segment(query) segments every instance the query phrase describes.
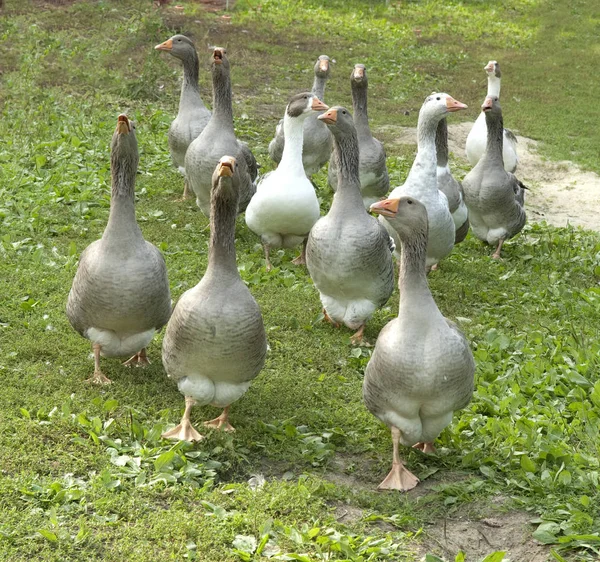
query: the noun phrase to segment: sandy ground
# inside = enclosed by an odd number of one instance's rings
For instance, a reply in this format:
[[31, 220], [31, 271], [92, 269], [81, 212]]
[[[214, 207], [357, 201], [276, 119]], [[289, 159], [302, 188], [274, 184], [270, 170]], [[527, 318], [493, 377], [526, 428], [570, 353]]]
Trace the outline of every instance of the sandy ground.
[[[542, 159], [538, 153], [538, 142], [528, 138], [517, 135], [519, 163], [515, 175], [531, 189], [526, 195], [526, 206], [529, 221], [540, 221], [545, 220], [550, 224], [557, 226], [575, 225], [600, 232], [600, 176], [592, 172], [585, 172], [569, 161], [552, 162]], [[453, 157], [466, 160], [464, 148], [472, 123], [449, 124], [449, 147]], [[416, 128], [398, 128], [395, 143], [402, 144], [416, 144]]]

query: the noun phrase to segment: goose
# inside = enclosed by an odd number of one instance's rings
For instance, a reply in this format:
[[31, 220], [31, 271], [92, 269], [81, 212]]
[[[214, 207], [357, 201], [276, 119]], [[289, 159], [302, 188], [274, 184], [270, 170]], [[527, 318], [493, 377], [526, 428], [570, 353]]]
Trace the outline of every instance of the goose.
[[184, 164], [186, 151], [193, 140], [198, 137], [209, 121], [211, 114], [201, 98], [198, 81], [199, 75], [199, 59], [193, 42], [187, 37], [183, 35], [176, 35], [155, 47], [159, 51], [165, 51], [181, 61], [183, 66], [183, 81], [178, 112], [177, 116], [171, 124], [168, 133], [168, 143], [173, 163], [184, 177], [184, 188], [183, 199], [190, 199], [193, 195], [186, 177]]
[[207, 427], [234, 431], [228, 419], [230, 405], [245, 393], [264, 365], [267, 347], [266, 336], [260, 309], [240, 276], [236, 265], [235, 228], [240, 182], [238, 161], [230, 155], [221, 157], [212, 176], [213, 188], [211, 198], [212, 211], [210, 215], [210, 241], [207, 270], [198, 284], [182, 295], [167, 326], [162, 349], [163, 363], [168, 376], [177, 382], [179, 390], [185, 397], [185, 409], [180, 425], [162, 434], [164, 438], [192, 441], [202, 440], [202, 436], [191, 424], [190, 413], [193, 406], [210, 404], [224, 408], [222, 414], [213, 420], [204, 423]]
[[403, 196], [397, 199], [388, 199], [371, 205], [371, 211], [387, 217], [398, 233], [402, 247], [399, 280], [400, 301], [398, 317], [389, 322], [381, 331], [366, 369], [363, 385], [363, 397], [368, 410], [391, 428], [393, 444], [393, 468], [378, 489], [410, 490], [420, 482], [403, 464], [399, 455], [399, 442], [406, 446], [414, 446], [427, 453], [435, 451], [433, 441], [452, 420], [453, 412], [462, 409], [469, 403], [473, 393], [475, 364], [468, 342], [456, 325], [441, 314], [429, 289], [425, 271], [426, 251], [428, 240], [428, 210], [416, 198]]
[[135, 180], [139, 158], [136, 136], [133, 124], [123, 113], [118, 118], [111, 145], [111, 167], [112, 183], [110, 212], [108, 222], [101, 239], [90, 244], [81, 255], [78, 268], [67, 301], [66, 314], [73, 328], [81, 335], [91, 341], [95, 362], [95, 370], [88, 382], [99, 384], [110, 384], [111, 380], [103, 374], [100, 368], [100, 356], [115, 357], [133, 355], [125, 366], [143, 366], [149, 363], [145, 352], [156, 331], [166, 324], [171, 312], [170, 292], [164, 258], [158, 249], [144, 238], [135, 218]]
[[464, 200], [468, 208], [472, 231], [479, 239], [491, 245], [496, 245], [496, 249], [492, 257], [499, 260], [503, 242], [521, 231], [526, 221], [526, 214], [524, 208], [524, 196], [526, 187], [511, 172], [506, 172], [503, 163], [503, 126], [502, 113], [498, 96], [487, 96], [482, 106], [482, 112], [485, 116], [487, 135], [487, 146], [482, 158], [463, 180]]
[[[386, 155], [382, 143], [373, 137], [369, 125], [367, 109], [367, 99], [368, 79], [364, 64], [356, 64], [351, 74], [351, 86], [353, 105], [353, 116], [358, 135], [360, 158], [359, 172], [364, 206], [368, 210], [371, 204], [379, 200], [386, 195], [389, 190], [389, 179], [386, 164]], [[334, 159], [329, 164], [328, 183], [335, 192], [337, 188], [337, 172]]]
[[[427, 210], [429, 223], [426, 266], [429, 269], [434, 269], [440, 261], [451, 253], [455, 240], [455, 224], [449, 209], [449, 204], [445, 194], [438, 189], [437, 170], [436, 134], [439, 121], [449, 113], [468, 107], [445, 93], [434, 93], [426, 98], [420, 110], [417, 129], [418, 145], [417, 154], [407, 178], [404, 184], [396, 188], [390, 193], [389, 198], [396, 199], [403, 195], [414, 197], [424, 204]], [[380, 220], [392, 237], [397, 248], [395, 255], [399, 259], [399, 237], [385, 216], [381, 215]]]
[[[486, 120], [482, 112], [477, 119], [468, 135], [465, 147], [467, 158], [471, 165], [475, 166], [482, 156], [486, 148], [487, 140]], [[504, 142], [503, 145], [503, 159], [504, 167], [507, 172], [515, 172], [518, 163], [517, 148], [517, 140], [515, 135], [508, 129], [503, 129]], [[492, 59], [484, 68], [487, 74], [488, 80], [488, 85], [487, 96], [500, 96], [501, 80], [500, 64]]]
[[350, 340], [355, 345], [362, 342], [365, 325], [376, 309], [384, 305], [390, 297], [394, 287], [394, 278], [391, 240], [382, 225], [365, 210], [360, 190], [358, 137], [352, 116], [346, 108], [337, 106], [320, 115], [319, 119], [328, 126], [334, 137], [334, 157], [337, 161], [338, 177], [338, 187], [328, 214], [317, 221], [310, 232], [307, 244], [306, 258], [308, 271], [320, 295], [326, 320], [337, 326], [342, 323], [356, 332]]
[[448, 162], [448, 141], [447, 118], [442, 118], [439, 123], [436, 133], [437, 175], [437, 182], [438, 188], [447, 197], [449, 207], [455, 226], [455, 244], [462, 242], [465, 238], [469, 230], [468, 211], [463, 199], [462, 187], [458, 181], [452, 175]]
[[[311, 115], [305, 122], [304, 127], [303, 150], [302, 156], [305, 173], [309, 177], [318, 172], [329, 160], [332, 147], [331, 136], [326, 126], [317, 120], [318, 115]], [[324, 103], [325, 86], [330, 74], [330, 58], [326, 55], [321, 55], [317, 60], [314, 67], [315, 76], [311, 93]], [[281, 119], [277, 126], [275, 136], [269, 144], [269, 155], [277, 164], [281, 161], [284, 149], [285, 139], [284, 123]]]
[[244, 211], [256, 189], [254, 182], [258, 174], [257, 162], [246, 144], [241, 142], [236, 138], [233, 123], [232, 94], [230, 76], [230, 66], [225, 49], [216, 46], [213, 50], [211, 66], [213, 85], [213, 112], [208, 123], [202, 132], [190, 145], [185, 156], [185, 167], [188, 178], [196, 197], [197, 204], [205, 215], [209, 217], [211, 205], [212, 174], [221, 157], [225, 155], [233, 156], [237, 162], [237, 171], [239, 182], [239, 201], [238, 213]]
[[[271, 269], [270, 256], [270, 247], [293, 247], [305, 242], [312, 227], [320, 216], [320, 206], [314, 187], [305, 174], [302, 161], [303, 131], [305, 120], [316, 112], [328, 109], [316, 96], [310, 93], [301, 93], [292, 97], [286, 109], [284, 120], [284, 126], [286, 142], [281, 160], [276, 170], [264, 176], [257, 187], [257, 191], [247, 207], [245, 217], [247, 225], [252, 231], [260, 236], [264, 246], [267, 271]], [[305, 243], [302, 253], [293, 263], [298, 264], [305, 264]]]

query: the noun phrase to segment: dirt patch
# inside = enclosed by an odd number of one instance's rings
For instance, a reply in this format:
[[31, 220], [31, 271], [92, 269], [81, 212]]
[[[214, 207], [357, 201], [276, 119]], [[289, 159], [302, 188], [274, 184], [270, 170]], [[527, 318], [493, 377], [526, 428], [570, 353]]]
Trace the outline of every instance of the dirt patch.
[[[212, 12], [216, 12], [228, 10], [232, 9], [235, 3], [235, 0], [195, 0], [195, 2], [201, 5], [205, 10]], [[178, 9], [177, 4], [177, 0], [155, 0], [155, 5], [159, 6], [165, 6], [170, 4], [176, 9]]]
[[420, 548], [421, 554], [432, 553], [453, 561], [458, 552], [462, 550], [465, 554], [467, 560], [480, 560], [493, 551], [506, 551], [506, 559], [516, 562], [546, 562], [552, 559], [548, 547], [540, 545], [530, 537], [532, 528], [528, 522], [532, 516], [526, 512], [518, 511], [492, 513], [487, 517], [476, 520], [467, 517], [455, 516], [441, 520], [424, 528], [424, 539]]
[[[586, 172], [570, 161], [549, 162], [543, 159], [539, 154], [537, 141], [517, 135], [519, 162], [515, 175], [531, 189], [526, 195], [526, 207], [530, 221], [538, 221], [545, 220], [550, 224], [563, 227], [568, 225], [579, 226], [589, 229], [600, 231], [600, 176], [592, 172]], [[449, 147], [454, 156], [467, 162], [464, 150], [467, 136], [472, 126], [470, 122], [449, 125]], [[384, 131], [388, 137], [393, 136], [392, 144], [416, 144], [416, 128], [395, 127], [392, 134], [392, 126], [386, 126]]]

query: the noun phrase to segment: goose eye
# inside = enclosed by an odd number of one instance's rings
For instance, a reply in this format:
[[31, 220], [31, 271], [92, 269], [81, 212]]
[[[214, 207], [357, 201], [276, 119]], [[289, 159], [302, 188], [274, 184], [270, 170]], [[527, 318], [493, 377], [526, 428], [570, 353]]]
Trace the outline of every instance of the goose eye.
[[441, 101], [439, 100], [442, 98], [438, 97], [436, 99], [437, 101]]
[[346, 111], [341, 112], [344, 114], [346, 114]]
[[412, 205], [413, 201], [409, 199], [408, 198], [407, 203], [410, 205]]

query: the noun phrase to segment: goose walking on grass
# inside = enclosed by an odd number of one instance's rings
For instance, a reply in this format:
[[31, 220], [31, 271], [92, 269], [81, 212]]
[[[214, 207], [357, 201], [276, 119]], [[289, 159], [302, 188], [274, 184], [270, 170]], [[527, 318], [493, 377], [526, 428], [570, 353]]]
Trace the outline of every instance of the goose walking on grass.
[[[360, 158], [359, 171], [362, 195], [365, 208], [368, 210], [371, 204], [379, 200], [389, 192], [389, 179], [386, 164], [386, 155], [382, 143], [373, 137], [369, 125], [367, 106], [367, 96], [368, 82], [366, 70], [364, 64], [356, 64], [351, 75], [351, 86], [353, 105], [353, 116], [358, 136]], [[338, 179], [335, 158], [329, 162], [328, 181], [332, 189], [336, 191]]]
[[264, 176], [258, 184], [256, 193], [247, 207], [245, 216], [247, 225], [252, 231], [260, 236], [264, 247], [267, 270], [271, 270], [270, 249], [282, 247], [291, 248], [303, 243], [302, 254], [292, 263], [305, 264], [305, 244], [309, 231], [320, 216], [320, 206], [314, 187], [305, 174], [302, 161], [303, 133], [305, 119], [329, 108], [311, 93], [302, 93], [292, 97], [286, 109], [284, 120], [284, 128], [286, 141], [282, 157], [277, 169]]
[[239, 195], [238, 212], [243, 213], [256, 189], [254, 182], [258, 174], [257, 162], [246, 144], [238, 141], [235, 134], [233, 122], [232, 93], [230, 75], [230, 67], [225, 48], [215, 47], [211, 61], [211, 69], [213, 84], [213, 112], [208, 123], [202, 132], [190, 145], [185, 156], [185, 165], [186, 173], [196, 197], [197, 204], [206, 216], [210, 215], [211, 202], [212, 175], [222, 156], [229, 155], [235, 157], [239, 184]]
[[399, 443], [419, 448], [424, 452], [434, 452], [433, 441], [452, 420], [453, 412], [465, 408], [473, 394], [475, 365], [468, 342], [456, 325], [441, 314], [429, 290], [425, 270], [428, 222], [426, 207], [413, 197], [383, 200], [371, 206], [372, 211], [387, 217], [400, 237], [401, 255], [399, 282], [400, 300], [398, 317], [387, 324], [380, 333], [374, 350], [365, 372], [362, 395], [369, 411], [391, 428], [393, 444], [393, 468], [378, 488], [405, 491], [415, 487], [419, 481], [404, 465], [399, 454]]
[[462, 186], [453, 176], [450, 169], [448, 161], [448, 140], [447, 119], [444, 118], [439, 122], [436, 134], [437, 168], [437, 179], [438, 189], [445, 195], [448, 200], [449, 209], [455, 224], [455, 244], [462, 242], [465, 238], [469, 230], [468, 211], [463, 198]]
[[78, 268], [68, 299], [66, 313], [73, 328], [92, 343], [96, 368], [88, 382], [108, 385], [111, 381], [100, 370], [100, 356], [119, 357], [135, 354], [125, 365], [143, 366], [148, 363], [146, 349], [156, 331], [166, 324], [171, 312], [171, 304], [169, 286], [164, 258], [158, 249], [144, 239], [135, 217], [135, 180], [139, 158], [136, 136], [133, 125], [125, 115], [119, 115], [111, 146], [111, 165], [112, 185], [110, 213], [108, 223], [101, 239], [90, 244], [81, 255]]
[[[487, 145], [487, 133], [486, 120], [483, 114], [480, 114], [474, 124], [467, 138], [465, 150], [466, 150], [467, 158], [472, 166], [475, 166], [482, 157]], [[518, 164], [517, 147], [517, 140], [515, 135], [508, 129], [503, 129], [503, 163], [506, 171], [514, 173]], [[487, 96], [495, 96], [499, 98], [501, 86], [501, 75], [500, 66], [497, 61], [491, 60], [484, 68], [487, 74], [488, 84]]]
[[[332, 139], [327, 127], [317, 119], [318, 115], [316, 114], [306, 119], [304, 125], [303, 148], [302, 156], [305, 173], [309, 177], [316, 173], [329, 161], [332, 147]], [[325, 86], [330, 74], [330, 58], [326, 55], [321, 55], [317, 60], [314, 67], [315, 76], [311, 93], [324, 103]], [[280, 162], [283, 156], [285, 141], [284, 121], [280, 120], [277, 126], [275, 136], [269, 144], [269, 154], [276, 163]]]
[[334, 138], [334, 157], [337, 161], [338, 177], [338, 187], [328, 214], [317, 221], [310, 233], [307, 245], [307, 266], [312, 279], [319, 292], [326, 319], [335, 325], [344, 324], [357, 332], [350, 339], [355, 345], [362, 342], [365, 325], [376, 309], [384, 305], [392, 294], [394, 282], [392, 253], [393, 247], [392, 242], [384, 227], [365, 210], [360, 190], [359, 167], [359, 147], [356, 129], [350, 112], [342, 107], [333, 107], [318, 118], [330, 128]]
[[485, 117], [487, 129], [487, 144], [485, 152], [477, 164], [462, 181], [465, 200], [468, 209], [472, 231], [478, 239], [497, 247], [492, 258], [499, 259], [504, 241], [518, 234], [526, 223], [526, 214], [524, 208], [525, 186], [512, 173], [506, 172], [503, 163], [503, 124], [501, 107], [497, 96], [487, 96], [482, 107], [482, 113]]
[[[445, 93], [434, 93], [426, 98], [419, 113], [417, 132], [418, 149], [417, 154], [407, 178], [404, 184], [394, 189], [389, 196], [390, 199], [396, 199], [402, 196], [411, 196], [423, 203], [427, 210], [429, 224], [426, 265], [428, 269], [436, 267], [439, 262], [451, 253], [455, 240], [455, 224], [449, 209], [448, 199], [438, 188], [437, 167], [436, 134], [439, 122], [450, 112], [454, 112], [468, 107]], [[400, 239], [398, 235], [385, 216], [381, 216], [380, 220], [394, 240], [397, 248], [396, 256], [399, 260]]]
[[210, 219], [210, 242], [207, 271], [200, 282], [182, 295], [174, 310], [163, 340], [163, 363], [168, 376], [177, 382], [179, 390], [185, 397], [186, 406], [180, 425], [164, 433], [162, 437], [190, 441], [202, 440], [202, 436], [192, 425], [190, 418], [191, 409], [196, 404], [204, 405], [211, 404], [224, 409], [221, 415], [204, 425], [233, 431], [228, 419], [229, 406], [245, 393], [264, 365], [267, 346], [266, 337], [260, 309], [240, 276], [236, 265], [235, 226], [239, 195], [239, 170], [236, 159], [230, 156], [222, 156], [214, 172]]
[[176, 35], [156, 46], [156, 50], [167, 52], [182, 62], [183, 68], [183, 81], [181, 92], [178, 115], [171, 124], [168, 133], [168, 143], [173, 163], [184, 177], [184, 186], [183, 199], [192, 198], [193, 193], [189, 186], [185, 171], [185, 155], [191, 142], [198, 137], [209, 121], [211, 114], [201, 98], [198, 80], [199, 76], [199, 59], [193, 42], [187, 37], [183, 35]]

